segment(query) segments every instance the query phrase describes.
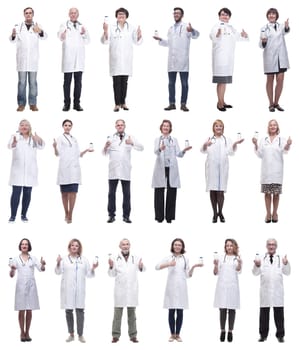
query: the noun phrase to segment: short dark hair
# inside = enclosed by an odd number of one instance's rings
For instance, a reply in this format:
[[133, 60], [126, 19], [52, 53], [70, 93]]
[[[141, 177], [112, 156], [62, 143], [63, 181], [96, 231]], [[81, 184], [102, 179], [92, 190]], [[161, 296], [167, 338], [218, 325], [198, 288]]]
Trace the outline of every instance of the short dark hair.
[[172, 10], [174, 11], [179, 10], [183, 16], [184, 14], [184, 10], [180, 7], [176, 7]]
[[268, 15], [271, 13], [274, 13], [276, 15], [276, 19], [277, 21], [279, 17], [279, 13], [277, 9], [275, 8], [271, 8], [267, 11], [266, 16], [268, 19]]
[[21, 250], [21, 245], [23, 241], [27, 241], [28, 245], [28, 251], [29, 253], [32, 249], [32, 246], [30, 240], [26, 238], [23, 238], [20, 242], [18, 248], [20, 252]]
[[64, 124], [68, 122], [69, 123], [72, 125], [73, 125], [72, 121], [70, 119], [66, 119], [62, 122], [62, 126], [64, 126]]
[[164, 123], [168, 123], [170, 127], [170, 129], [169, 133], [173, 132], [172, 131], [172, 122], [170, 120], [164, 119], [161, 124], [160, 126], [160, 130], [162, 133], [162, 127]]
[[128, 10], [122, 7], [118, 9], [115, 11], [115, 17], [117, 17], [119, 12], [121, 12], [125, 13], [127, 19], [129, 17], [129, 13]]
[[218, 16], [220, 16], [221, 12], [223, 12], [229, 16], [230, 18], [232, 14], [231, 11], [227, 8], [221, 8], [218, 13]]
[[180, 238], [177, 238], [173, 240], [171, 244], [171, 250], [170, 248], [171, 253], [174, 253], [174, 243], [178, 241], [179, 242], [182, 244], [182, 248], [180, 253], [183, 254], [186, 252], [185, 249], [185, 245], [184, 241]]
[[24, 14], [27, 10], [31, 9], [29, 10], [32, 10], [32, 14], [34, 15], [34, 11], [32, 7], [26, 7], [23, 11]]

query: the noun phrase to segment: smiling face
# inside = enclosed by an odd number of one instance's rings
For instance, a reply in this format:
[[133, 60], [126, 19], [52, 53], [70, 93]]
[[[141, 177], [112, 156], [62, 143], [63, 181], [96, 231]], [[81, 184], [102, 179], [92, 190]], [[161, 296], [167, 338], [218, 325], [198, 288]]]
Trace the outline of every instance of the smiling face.
[[267, 14], [267, 18], [270, 23], [274, 23], [276, 22], [278, 18], [277, 17], [277, 13], [274, 11], [272, 11]]
[[174, 19], [176, 23], [180, 22], [182, 20], [183, 16], [182, 12], [178, 9], [175, 9], [173, 13]]
[[222, 10], [219, 15], [219, 19], [221, 22], [228, 23], [230, 19], [230, 18], [229, 14]]
[[119, 247], [120, 249], [123, 254], [126, 255], [129, 253], [130, 249], [130, 244], [129, 240], [125, 239], [124, 239], [120, 242]]
[[275, 120], [271, 120], [270, 122], [269, 120], [268, 127], [268, 134], [274, 136], [274, 135], [278, 135], [279, 131], [279, 127], [277, 121]]
[[277, 245], [277, 241], [274, 239], [269, 239], [267, 242], [266, 246], [268, 254], [271, 255], [277, 254], [276, 253]]
[[75, 256], [80, 255], [80, 249], [81, 249], [80, 245], [78, 241], [75, 240], [71, 242], [68, 249], [70, 254], [70, 255]]
[[25, 240], [22, 240], [20, 245], [20, 249], [23, 254], [27, 254], [29, 251], [29, 244], [28, 240], [24, 239]]
[[19, 125], [19, 129], [18, 129], [20, 134], [24, 136], [29, 136], [31, 133], [31, 127], [30, 123], [26, 120], [22, 120]]
[[234, 255], [235, 248], [233, 242], [229, 240], [228, 240], [225, 245], [225, 251], [227, 255]]
[[126, 21], [127, 17], [125, 13], [126, 12], [120, 12], [122, 11], [118, 12], [116, 18], [117, 18], [117, 22], [121, 25], [125, 25], [124, 24]]
[[77, 8], [71, 8], [69, 11], [69, 17], [71, 22], [76, 22], [79, 16], [79, 12]]
[[173, 251], [175, 255], [177, 255], [181, 254], [183, 248], [183, 244], [179, 241], [175, 241], [173, 244]]
[[218, 137], [222, 135], [223, 135], [224, 128], [224, 124], [220, 121], [216, 121], [214, 124], [213, 129], [214, 136], [218, 136]]
[[65, 134], [69, 134], [72, 128], [72, 123], [68, 121], [64, 123], [63, 126], [64, 132]]
[[32, 8], [27, 8], [24, 10], [24, 14], [25, 22], [28, 24], [32, 23], [34, 14], [34, 12]]
[[169, 135], [170, 133], [171, 128], [169, 123], [167, 122], [163, 122], [162, 126], [161, 127], [161, 131], [164, 136]]
[[122, 120], [117, 120], [115, 124], [115, 127], [118, 133], [120, 134], [124, 133], [125, 127], [125, 122]]

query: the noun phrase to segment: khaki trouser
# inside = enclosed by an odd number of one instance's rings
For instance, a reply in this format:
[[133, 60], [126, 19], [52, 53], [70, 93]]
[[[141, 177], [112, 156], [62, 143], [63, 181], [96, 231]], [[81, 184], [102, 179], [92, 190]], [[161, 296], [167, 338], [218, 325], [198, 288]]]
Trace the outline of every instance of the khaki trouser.
[[[112, 337], [117, 338], [119, 338], [121, 334], [121, 323], [122, 319], [123, 309], [122, 307], [115, 307], [114, 310], [114, 317], [112, 327]], [[129, 337], [132, 338], [137, 336], [136, 320], [135, 307], [127, 307], [127, 311], [128, 331]]]

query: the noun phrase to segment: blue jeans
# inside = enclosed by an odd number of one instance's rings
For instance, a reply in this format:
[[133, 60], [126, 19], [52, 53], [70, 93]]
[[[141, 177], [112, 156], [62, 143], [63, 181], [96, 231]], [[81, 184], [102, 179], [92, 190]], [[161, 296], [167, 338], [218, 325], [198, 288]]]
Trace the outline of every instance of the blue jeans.
[[17, 99], [18, 105], [26, 106], [26, 101], [27, 101], [26, 97], [27, 77], [28, 77], [29, 92], [28, 95], [29, 105], [36, 105], [36, 98], [38, 94], [37, 83], [36, 76], [37, 78], [37, 72], [18, 72], [18, 92]]
[[21, 194], [23, 192], [22, 200], [22, 204], [21, 215], [26, 217], [29, 206], [31, 199], [31, 197], [32, 187], [18, 186], [13, 185], [12, 188], [12, 193], [10, 202], [11, 208], [11, 217], [15, 219], [17, 212], [20, 200]]
[[[188, 95], [188, 80], [189, 72], [179, 72], [180, 76], [182, 90], [181, 95], [181, 104], [186, 104]], [[169, 90], [169, 103], [171, 104], [175, 104], [176, 99], [175, 98], [175, 87], [177, 72], [168, 72], [169, 82], [168, 88]]]
[[[169, 309], [168, 318], [169, 325], [171, 334], [173, 335], [174, 334], [179, 335], [180, 333], [183, 321], [183, 309]], [[175, 316], [175, 312], [176, 314], [176, 319]]]

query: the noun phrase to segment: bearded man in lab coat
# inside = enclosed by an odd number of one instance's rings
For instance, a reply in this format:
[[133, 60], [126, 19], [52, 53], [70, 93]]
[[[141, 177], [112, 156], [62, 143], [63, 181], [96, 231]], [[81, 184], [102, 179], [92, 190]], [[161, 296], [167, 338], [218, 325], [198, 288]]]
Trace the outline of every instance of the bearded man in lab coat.
[[15, 25], [9, 38], [11, 42], [16, 43], [17, 47], [17, 51], [16, 55], [18, 76], [18, 93], [17, 98], [18, 106], [17, 111], [21, 112], [25, 109], [26, 103], [26, 94], [27, 78], [28, 80], [29, 89], [28, 98], [31, 111], [39, 111], [36, 104], [38, 92], [37, 83], [37, 77], [39, 54], [39, 39], [46, 39], [47, 35], [43, 30], [39, 24], [33, 21], [34, 11], [31, 7], [28, 7], [23, 10], [25, 21]]
[[79, 11], [76, 7], [69, 10], [69, 19], [61, 25], [58, 34], [59, 39], [63, 42], [62, 47], [62, 71], [64, 74], [64, 82], [63, 86], [64, 96], [64, 102], [63, 111], [69, 111], [71, 102], [70, 91], [72, 76], [74, 76], [74, 93], [73, 108], [77, 111], [84, 111], [80, 104], [82, 84], [82, 76], [85, 66], [85, 44], [88, 44], [90, 39], [87, 29], [82, 23], [78, 21]]
[[132, 136], [125, 133], [125, 121], [119, 118], [115, 123], [116, 133], [108, 137], [103, 150], [103, 155], [109, 155], [109, 183], [108, 206], [108, 212], [109, 218], [107, 222], [111, 223], [115, 221], [116, 203], [116, 193], [118, 182], [121, 181], [123, 196], [123, 221], [127, 223], [131, 223], [130, 217], [131, 207], [130, 193], [131, 173], [131, 152], [133, 148], [138, 151], [142, 151], [144, 147]]
[[137, 273], [145, 271], [145, 268], [141, 258], [131, 254], [130, 251], [130, 241], [127, 239], [122, 239], [119, 244], [120, 252], [115, 258], [109, 257], [108, 263], [109, 265], [108, 275], [111, 277], [115, 277], [114, 302], [114, 317], [112, 327], [112, 342], [114, 343], [118, 342], [121, 334], [121, 322], [124, 307], [127, 307], [128, 327], [128, 333], [131, 341], [138, 344], [137, 334], [135, 309], [138, 304], [138, 284]]
[[189, 61], [190, 39], [197, 39], [200, 33], [192, 27], [190, 23], [186, 24], [181, 21], [184, 15], [184, 11], [181, 7], [176, 7], [173, 12], [175, 23], [168, 31], [168, 36], [167, 40], [163, 39], [157, 35], [154, 36], [154, 39], [159, 41], [159, 45], [164, 46], [169, 48], [168, 57], [169, 99], [169, 106], [164, 109], [168, 111], [176, 109], [175, 100], [175, 86], [177, 73], [180, 73], [181, 84], [182, 88], [181, 101], [181, 110], [186, 112], [190, 110], [186, 106], [188, 94]]
[[274, 239], [268, 239], [266, 244], [267, 252], [262, 260], [256, 256], [254, 263], [253, 274], [257, 276], [260, 275], [260, 312], [259, 327], [260, 337], [259, 342], [264, 342], [267, 338], [269, 330], [269, 319], [270, 307], [273, 307], [274, 313], [274, 319], [277, 331], [276, 332], [276, 337], [280, 343], [284, 342], [284, 337], [285, 333], [284, 326], [284, 298], [283, 275], [289, 275], [291, 270], [286, 254], [284, 257], [280, 257], [276, 252], [277, 246], [277, 241]]

